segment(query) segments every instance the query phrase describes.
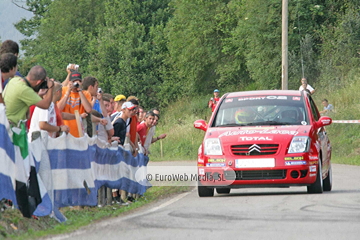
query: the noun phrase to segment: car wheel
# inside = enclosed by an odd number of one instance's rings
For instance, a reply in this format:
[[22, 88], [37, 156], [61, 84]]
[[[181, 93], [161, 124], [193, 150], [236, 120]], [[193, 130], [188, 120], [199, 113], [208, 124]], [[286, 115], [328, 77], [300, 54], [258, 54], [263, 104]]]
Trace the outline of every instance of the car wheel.
[[323, 183], [322, 174], [321, 159], [319, 158], [318, 168], [316, 181], [314, 183], [307, 187], [307, 192], [310, 193], [322, 193], [323, 191]]
[[323, 183], [323, 187], [324, 191], [331, 191], [332, 187], [332, 169], [331, 164], [328, 171], [328, 176], [324, 179]]
[[200, 182], [198, 182], [198, 193], [199, 197], [210, 197], [214, 196], [214, 188], [210, 187], [208, 187], [202, 186]]
[[231, 189], [229, 188], [216, 188], [216, 192], [219, 194], [229, 194]]

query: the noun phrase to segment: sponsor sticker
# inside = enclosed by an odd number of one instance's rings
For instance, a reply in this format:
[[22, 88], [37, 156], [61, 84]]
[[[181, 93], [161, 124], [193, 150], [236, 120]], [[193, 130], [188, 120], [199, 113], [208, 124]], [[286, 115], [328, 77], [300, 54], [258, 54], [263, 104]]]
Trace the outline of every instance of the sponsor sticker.
[[204, 159], [198, 159], [198, 163], [204, 163]]
[[285, 165], [289, 166], [290, 165], [305, 165], [308, 163], [305, 161], [287, 161], [286, 160]]
[[199, 168], [198, 171], [199, 171], [199, 175], [204, 175], [205, 173], [204, 169], [203, 168]]
[[287, 96], [248, 96], [250, 97], [246, 97], [238, 98], [238, 101], [244, 101], [261, 100], [267, 99], [272, 100], [287, 100]]
[[317, 165], [318, 163], [318, 161], [309, 161], [309, 165]]
[[318, 160], [318, 156], [309, 156], [309, 160]]
[[296, 135], [299, 133], [296, 131], [285, 130], [281, 130], [273, 129], [275, 130], [269, 129], [256, 129], [250, 130], [252, 129], [247, 129], [245, 130], [231, 131], [227, 131], [219, 135], [219, 138], [226, 136], [230, 136], [245, 135], [256, 134], [263, 135], [268, 134], [273, 135], [271, 134], [289, 135]]
[[308, 176], [310, 177], [315, 177], [316, 175], [316, 173], [313, 173]]
[[297, 156], [295, 157], [285, 157], [284, 160], [291, 160], [289, 161], [294, 160], [302, 160], [305, 158], [302, 156]]
[[221, 163], [225, 162], [225, 159], [208, 159], [208, 162], [211, 163], [220, 163], [221, 161]]
[[225, 103], [233, 102], [233, 99], [231, 98], [227, 99], [226, 98]]
[[298, 101], [302, 100], [301, 99], [300, 97], [293, 97], [293, 100]]
[[309, 172], [316, 172], [316, 166], [309, 166]]
[[206, 166], [209, 167], [224, 167], [227, 165], [224, 163], [206, 163]]

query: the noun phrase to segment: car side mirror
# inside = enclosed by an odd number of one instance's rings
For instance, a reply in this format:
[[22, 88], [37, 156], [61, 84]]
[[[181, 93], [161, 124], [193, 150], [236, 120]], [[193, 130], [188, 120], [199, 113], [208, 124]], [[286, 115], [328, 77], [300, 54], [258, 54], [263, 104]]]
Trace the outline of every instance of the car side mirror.
[[196, 120], [194, 123], [194, 127], [201, 130], [206, 131], [207, 131], [207, 128], [208, 126], [205, 121], [201, 119], [202, 120]]
[[330, 117], [326, 116], [322, 116], [316, 123], [316, 127], [319, 128], [323, 127], [324, 126], [330, 125], [332, 123], [332, 119]]

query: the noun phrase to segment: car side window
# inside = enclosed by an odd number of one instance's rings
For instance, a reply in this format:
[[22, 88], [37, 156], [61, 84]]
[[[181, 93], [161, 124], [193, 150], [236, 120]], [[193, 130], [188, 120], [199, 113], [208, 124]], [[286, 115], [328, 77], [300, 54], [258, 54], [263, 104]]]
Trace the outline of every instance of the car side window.
[[320, 120], [319, 119], [319, 114], [316, 106], [312, 98], [309, 96], [309, 99], [312, 113], [316, 121]]

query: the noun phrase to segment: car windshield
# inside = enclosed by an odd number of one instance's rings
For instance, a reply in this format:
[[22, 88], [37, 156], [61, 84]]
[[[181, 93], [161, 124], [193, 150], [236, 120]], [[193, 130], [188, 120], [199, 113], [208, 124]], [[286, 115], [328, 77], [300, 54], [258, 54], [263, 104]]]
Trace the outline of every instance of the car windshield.
[[212, 124], [213, 127], [238, 126], [253, 126], [276, 125], [305, 125], [309, 124], [308, 117], [305, 109], [303, 97], [301, 96], [265, 96], [251, 96], [227, 98], [223, 99]]

